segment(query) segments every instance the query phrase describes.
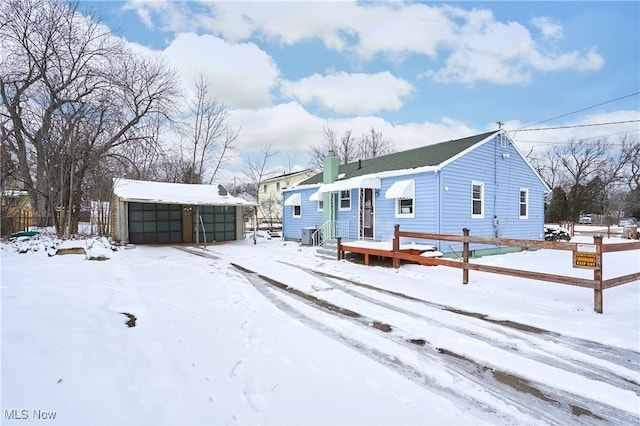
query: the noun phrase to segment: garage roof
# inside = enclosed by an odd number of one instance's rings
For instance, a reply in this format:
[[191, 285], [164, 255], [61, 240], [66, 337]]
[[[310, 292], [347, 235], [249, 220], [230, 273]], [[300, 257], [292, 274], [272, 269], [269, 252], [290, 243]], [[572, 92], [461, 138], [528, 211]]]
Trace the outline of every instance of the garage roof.
[[122, 200], [132, 202], [164, 203], [171, 204], [210, 205], [243, 206], [252, 206], [257, 204], [246, 200], [228, 195], [227, 191], [220, 185], [185, 184], [158, 182], [134, 180], [121, 178], [116, 178], [114, 181], [114, 194]]

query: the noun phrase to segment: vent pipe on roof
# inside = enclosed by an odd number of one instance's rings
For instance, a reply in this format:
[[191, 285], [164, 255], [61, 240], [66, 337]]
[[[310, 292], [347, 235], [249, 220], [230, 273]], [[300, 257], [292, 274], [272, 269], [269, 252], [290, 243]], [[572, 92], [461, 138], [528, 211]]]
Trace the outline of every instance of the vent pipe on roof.
[[362, 161], [360, 158], [358, 161], [358, 169], [361, 169], [362, 167]]

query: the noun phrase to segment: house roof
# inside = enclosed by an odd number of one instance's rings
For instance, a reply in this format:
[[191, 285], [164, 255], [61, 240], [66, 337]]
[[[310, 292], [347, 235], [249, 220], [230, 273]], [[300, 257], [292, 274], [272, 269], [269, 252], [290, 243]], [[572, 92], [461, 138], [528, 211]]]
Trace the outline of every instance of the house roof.
[[272, 181], [276, 181], [308, 173], [313, 172], [315, 171], [311, 169], [304, 169], [306, 170], [302, 170], [278, 175], [279, 176], [273, 176], [262, 180], [262, 183], [268, 183]]
[[133, 180], [120, 178], [114, 179], [114, 187], [113, 191], [115, 195], [124, 201], [135, 202], [143, 202], [177, 204], [204, 205], [249, 206], [256, 205], [255, 203], [239, 198], [228, 195], [227, 191], [220, 185], [183, 184]]
[[[499, 132], [499, 130], [489, 132], [456, 140], [452, 140], [377, 157], [340, 165], [338, 172], [340, 175], [344, 174], [345, 178], [353, 178], [359, 176], [396, 170], [410, 169], [427, 166], [438, 166], [473, 146], [483, 141], [489, 137]], [[300, 183], [303, 185], [322, 183], [323, 177], [322, 173], [319, 173]]]

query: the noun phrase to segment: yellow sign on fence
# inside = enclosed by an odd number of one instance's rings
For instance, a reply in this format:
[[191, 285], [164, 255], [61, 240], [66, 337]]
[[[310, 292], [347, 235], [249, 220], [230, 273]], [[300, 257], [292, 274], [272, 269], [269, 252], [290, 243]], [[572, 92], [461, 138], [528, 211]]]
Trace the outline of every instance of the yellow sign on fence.
[[578, 244], [577, 250], [573, 251], [573, 268], [597, 269], [597, 262], [598, 256], [595, 245], [587, 244]]

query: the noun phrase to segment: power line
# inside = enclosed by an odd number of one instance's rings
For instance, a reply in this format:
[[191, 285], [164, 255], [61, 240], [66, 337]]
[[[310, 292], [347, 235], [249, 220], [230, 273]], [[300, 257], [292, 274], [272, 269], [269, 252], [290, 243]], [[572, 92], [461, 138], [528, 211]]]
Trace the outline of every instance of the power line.
[[523, 129], [550, 121], [570, 115], [585, 111], [594, 108], [611, 103], [640, 94], [640, 92], [636, 92], [631, 94], [620, 97], [615, 99], [604, 102], [578, 110], [564, 114], [551, 118], [534, 123], [524, 126], [515, 131], [519, 131]]
[[[638, 132], [640, 132], [640, 127], [638, 129], [607, 134], [603, 135], [581, 137], [578, 139], [583, 140], [605, 138], [621, 135], [626, 135]], [[555, 144], [563, 144], [568, 142], [566, 140], [560, 141], [553, 141], [545, 140], [547, 141], [535, 140], [526, 140], [518, 139], [517, 142], [528, 143], [532, 143]], [[613, 145], [618, 145], [618, 143], [613, 143]]]
[[600, 123], [585, 124], [575, 125], [563, 126], [549, 127], [541, 128], [527, 129], [523, 129], [523, 128], [515, 130], [515, 132], [520, 131], [522, 132], [531, 131], [554, 130], [559, 129], [575, 128], [601, 126], [608, 125], [623, 124], [627, 123], [640, 122], [640, 120], [627, 120], [625, 121], [610, 122]]

